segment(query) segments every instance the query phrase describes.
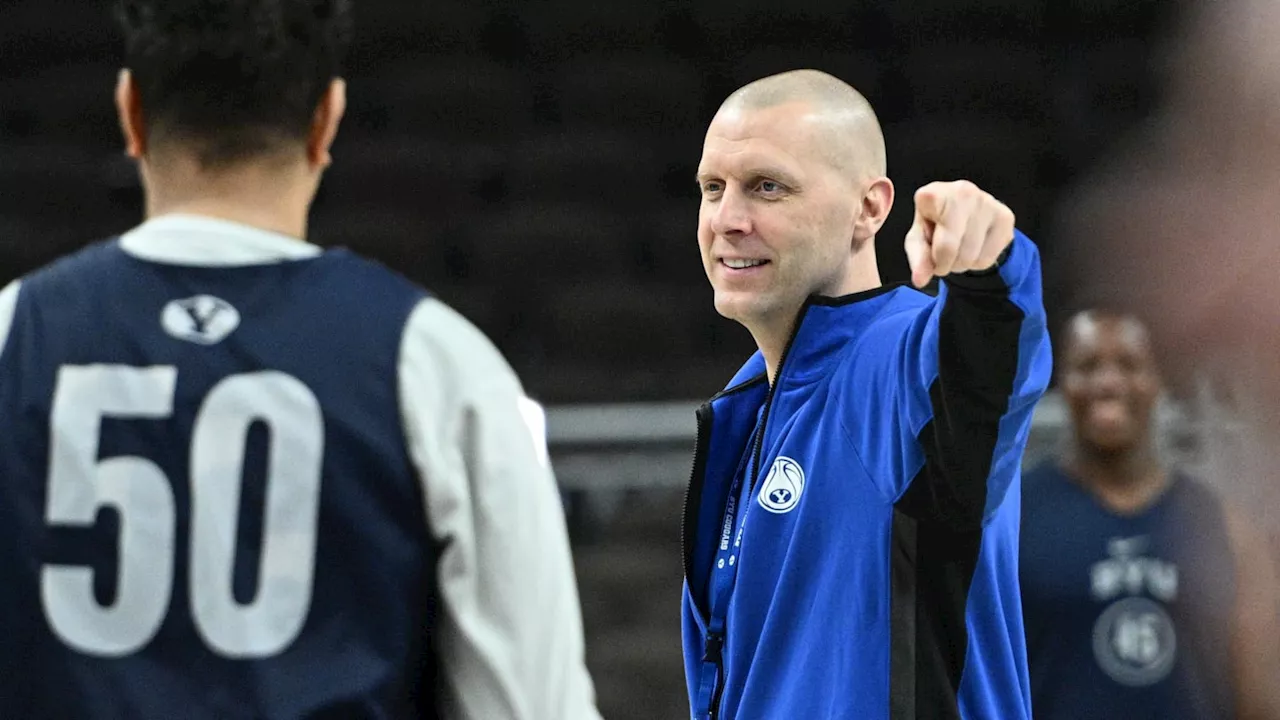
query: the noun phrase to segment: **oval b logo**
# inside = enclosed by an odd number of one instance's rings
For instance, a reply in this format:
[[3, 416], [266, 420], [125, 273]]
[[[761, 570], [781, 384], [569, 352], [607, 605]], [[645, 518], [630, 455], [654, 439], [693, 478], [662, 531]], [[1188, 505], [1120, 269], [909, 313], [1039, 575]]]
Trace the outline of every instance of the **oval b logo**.
[[161, 316], [161, 325], [167, 333], [178, 339], [202, 345], [214, 345], [224, 339], [239, 326], [241, 318], [236, 308], [226, 301], [214, 296], [201, 294], [188, 298], [169, 302], [163, 309]]
[[796, 461], [780, 455], [774, 462], [758, 495], [759, 504], [770, 512], [781, 514], [791, 511], [798, 503], [803, 492], [805, 481], [804, 471]]

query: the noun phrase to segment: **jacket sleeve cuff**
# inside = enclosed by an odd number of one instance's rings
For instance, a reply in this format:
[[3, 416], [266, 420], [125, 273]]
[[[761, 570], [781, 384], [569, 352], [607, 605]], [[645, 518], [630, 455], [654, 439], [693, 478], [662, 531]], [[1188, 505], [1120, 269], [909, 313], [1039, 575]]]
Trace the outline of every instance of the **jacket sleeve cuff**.
[[958, 289], [984, 291], [1007, 289], [1015, 285], [1026, 273], [1027, 262], [1033, 262], [1037, 255], [1029, 238], [1020, 231], [1015, 229], [1013, 241], [1001, 254], [997, 261], [992, 267], [982, 270], [952, 274], [945, 278], [947, 284]]

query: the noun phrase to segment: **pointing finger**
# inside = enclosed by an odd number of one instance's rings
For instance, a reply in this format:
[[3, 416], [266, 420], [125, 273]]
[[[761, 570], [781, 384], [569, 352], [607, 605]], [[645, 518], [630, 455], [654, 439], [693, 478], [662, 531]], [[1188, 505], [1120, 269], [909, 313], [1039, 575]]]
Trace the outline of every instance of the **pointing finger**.
[[915, 287], [922, 288], [926, 286], [934, 275], [935, 269], [929, 242], [926, 238], [924, 221], [918, 219], [916, 223], [907, 234], [904, 245], [912, 275], [912, 282]]

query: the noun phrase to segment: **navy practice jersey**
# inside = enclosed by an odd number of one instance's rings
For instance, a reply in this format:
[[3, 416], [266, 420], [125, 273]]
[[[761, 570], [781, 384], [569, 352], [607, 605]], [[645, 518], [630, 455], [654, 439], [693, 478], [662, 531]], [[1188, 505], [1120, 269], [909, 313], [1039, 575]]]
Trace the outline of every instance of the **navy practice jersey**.
[[175, 217], [152, 221], [124, 238], [97, 244], [29, 276], [0, 294], [0, 420], [7, 437], [0, 454], [0, 637], [0, 718], [561, 718], [595, 718], [563, 520], [533, 410], [499, 354], [467, 323], [401, 277], [343, 250], [325, 252], [296, 240], [206, 219]]
[[1175, 474], [1168, 489], [1149, 508], [1130, 516], [1109, 511], [1054, 463], [1047, 463], [1024, 477], [1020, 573], [1035, 717], [1039, 720], [1225, 720], [1233, 717], [1229, 651], [1234, 590], [1234, 565], [1221, 504], [1208, 490], [1185, 475]]

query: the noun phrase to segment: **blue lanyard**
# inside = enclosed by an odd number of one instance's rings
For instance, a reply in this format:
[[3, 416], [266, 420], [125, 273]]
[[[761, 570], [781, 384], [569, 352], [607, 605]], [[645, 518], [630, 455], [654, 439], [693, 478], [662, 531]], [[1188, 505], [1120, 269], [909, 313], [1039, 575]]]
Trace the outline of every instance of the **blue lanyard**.
[[[721, 648], [724, 641], [727, 613], [737, 579], [741, 543], [747, 520], [752, 483], [747, 482], [751, 456], [754, 450], [754, 442], [749, 442], [730, 487], [714, 565], [711, 571], [709, 615], [707, 630], [708, 637], [717, 636]], [[715, 685], [724, 682], [723, 660], [717, 647], [715, 658], [704, 658], [699, 693], [699, 718], [706, 718], [712, 710], [711, 706], [718, 694]]]
[[[735, 587], [738, 571], [739, 552], [749, 510], [749, 485], [746, 481], [747, 468], [743, 467], [736, 475], [730, 489], [714, 566], [712, 570], [709, 628], [717, 632], [723, 631], [729, 603]], [[744, 466], [748, 464], [748, 458], [744, 458]], [[749, 447], [747, 455], [752, 453]]]
[[750, 491], [753, 485], [747, 477], [753, 468], [751, 462], [757, 435], [764, 431], [760, 426], [764, 419], [764, 408], [758, 410], [756, 423], [734, 476], [729, 491], [710, 584], [710, 608], [709, 629], [715, 632], [723, 632], [728, 606], [737, 580], [739, 552], [748, 514]]

